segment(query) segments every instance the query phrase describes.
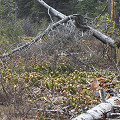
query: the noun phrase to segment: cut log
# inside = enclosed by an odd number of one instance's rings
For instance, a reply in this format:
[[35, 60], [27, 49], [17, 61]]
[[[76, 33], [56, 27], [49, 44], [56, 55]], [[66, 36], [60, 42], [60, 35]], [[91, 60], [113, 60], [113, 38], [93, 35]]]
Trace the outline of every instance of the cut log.
[[107, 100], [106, 101], [105, 103], [101, 103], [93, 108], [80, 115], [75, 118], [71, 119], [74, 120], [97, 120], [102, 118], [103, 116], [104, 115], [110, 112], [111, 112], [111, 111], [113, 107], [116, 103], [115, 101], [118, 100], [120, 101], [120, 97], [113, 97]]

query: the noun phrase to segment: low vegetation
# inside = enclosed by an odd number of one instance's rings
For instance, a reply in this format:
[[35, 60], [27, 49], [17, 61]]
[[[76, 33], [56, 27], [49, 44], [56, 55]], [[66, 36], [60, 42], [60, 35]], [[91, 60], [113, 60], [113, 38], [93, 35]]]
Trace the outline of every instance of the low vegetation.
[[[17, 118], [26, 119], [24, 118], [33, 119], [37, 119], [35, 120], [42, 119], [47, 120], [51, 119], [55, 120], [56, 119], [70, 119], [100, 103], [102, 98], [99, 94], [99, 92], [102, 88], [105, 92], [106, 99], [113, 96], [119, 88], [120, 83], [119, 82], [119, 77], [117, 73], [112, 71], [96, 70], [97, 71], [90, 70], [92, 71], [86, 71], [87, 68], [75, 70], [70, 64], [65, 62], [65, 57], [63, 63], [57, 64], [54, 72], [53, 67], [49, 61], [45, 61], [41, 64], [36, 62], [31, 59], [29, 65], [25, 66], [22, 58], [19, 58], [19, 60], [14, 60], [15, 58], [13, 60], [16, 62], [15, 65], [10, 63], [6, 58], [3, 62], [5, 67], [1, 71], [2, 77], [1, 81], [3, 89], [1, 93], [0, 102], [5, 107], [1, 107], [2, 115], [1, 113], [1, 118], [4, 118], [7, 114], [7, 118], [12, 119]], [[5, 106], [9, 106], [7, 110]]]

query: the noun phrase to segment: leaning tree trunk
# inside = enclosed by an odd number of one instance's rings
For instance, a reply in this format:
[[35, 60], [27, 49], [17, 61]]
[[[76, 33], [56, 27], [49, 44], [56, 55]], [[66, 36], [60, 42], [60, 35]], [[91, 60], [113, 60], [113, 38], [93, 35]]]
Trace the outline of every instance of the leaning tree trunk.
[[48, 9], [48, 11], [52, 12], [54, 15], [55, 16], [61, 19], [63, 19], [67, 16], [58, 11], [48, 5], [42, 0], [36, 0], [47, 9]]
[[[47, 9], [48, 9], [48, 12], [50, 12], [55, 16], [61, 19], [61, 20], [55, 23], [50, 26], [44, 31], [43, 32], [43, 33], [37, 36], [32, 40], [25, 44], [21, 46], [16, 48], [10, 52], [8, 53], [2, 54], [0, 57], [1, 58], [7, 57], [7, 56], [11, 55], [11, 54], [21, 50], [25, 48], [38, 41], [39, 40], [53, 28], [57, 26], [62, 23], [66, 23], [68, 21], [72, 19], [75, 21], [76, 20], [75, 18], [79, 15], [73, 15], [67, 16], [56, 10], [50, 6], [46, 4], [43, 0], [36, 0]], [[87, 26], [86, 28], [85, 26], [85, 29], [89, 29], [93, 32], [93, 36], [97, 38], [99, 40], [104, 43], [104, 44], [109, 43], [110, 46], [112, 47], [116, 47], [115, 42], [112, 38], [109, 37], [97, 30], [91, 27]], [[84, 29], [84, 26], [83, 25], [79, 25], [80, 28], [83, 29]]]
[[[99, 40], [105, 44], [107, 44], [107, 41], [111, 47], [116, 47], [114, 43], [116, 42], [111, 38], [107, 36], [99, 31], [94, 29], [94, 28], [88, 26], [88, 28], [91, 28], [89, 29], [93, 31], [93, 36], [97, 38]], [[52, 14], [59, 18], [64, 19], [67, 17], [67, 16], [59, 12], [45, 3], [43, 0], [37, 0], [37, 1], [51, 12], [54, 13]], [[73, 14], [73, 16], [74, 16], [74, 15]]]

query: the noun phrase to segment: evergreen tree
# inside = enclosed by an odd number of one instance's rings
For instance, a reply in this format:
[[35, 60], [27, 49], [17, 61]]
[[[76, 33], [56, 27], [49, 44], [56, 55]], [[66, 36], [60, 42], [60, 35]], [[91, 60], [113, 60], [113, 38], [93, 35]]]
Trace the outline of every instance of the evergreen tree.
[[[19, 18], [22, 18], [29, 17], [33, 20], [32, 21], [36, 22], [34, 21], [39, 21], [43, 18], [45, 17], [49, 19], [48, 13], [46, 9], [42, 6], [40, 4], [37, 0], [19, 0], [18, 2], [19, 14]], [[76, 3], [77, 5], [77, 0], [60, 0], [62, 1], [58, 0], [44, 0], [47, 4], [59, 11], [67, 15], [69, 15], [75, 13], [76, 13], [75, 9]]]
[[31, 13], [31, 9], [34, 3], [34, 0], [18, 0], [18, 17], [21, 18], [29, 16]]
[[120, 17], [120, 0], [116, 0], [117, 4], [117, 11]]
[[76, 6], [77, 13], [84, 15], [86, 14], [90, 17], [96, 17], [101, 11], [104, 7], [106, 2], [106, 0], [81, 0], [81, 2], [80, 0]]
[[19, 22], [16, 21], [17, 17], [16, 14], [17, 8], [16, 4], [16, 0], [1, 0], [0, 3], [0, 36], [1, 34], [0, 39], [2, 41], [6, 40], [6, 41], [11, 43], [14, 42], [18, 42], [18, 35], [19, 37], [22, 33], [23, 32]]

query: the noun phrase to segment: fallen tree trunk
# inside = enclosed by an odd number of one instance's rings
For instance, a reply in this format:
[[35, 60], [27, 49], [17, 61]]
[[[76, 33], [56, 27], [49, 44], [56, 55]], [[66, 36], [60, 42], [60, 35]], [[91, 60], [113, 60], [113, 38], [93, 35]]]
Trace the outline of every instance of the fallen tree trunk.
[[49, 12], [53, 13], [53, 15], [61, 19], [64, 19], [66, 16], [67, 18], [67, 16], [56, 10], [47, 4], [42, 0], [37, 0], [39, 3], [47, 9], [49, 10], [47, 11], [51, 11]]
[[[43, 33], [38, 36], [37, 36], [32, 40], [25, 44], [21, 46], [16, 48], [9, 53], [4, 53], [4, 54], [0, 56], [0, 58], [3, 58], [8, 56], [14, 53], [27, 47], [36, 42], [41, 38], [48, 32], [55, 27], [56, 27], [62, 23], [65, 23], [71, 19], [73, 19], [75, 22], [75, 17], [79, 16], [77, 15], [73, 15], [67, 16], [56, 10], [48, 5], [42, 0], [37, 0], [37, 1], [51, 12], [57, 17], [61, 19], [61, 20], [53, 24], [46, 29]], [[94, 29], [95, 28], [93, 28], [89, 26], [85, 27], [85, 29], [89, 29], [93, 32], [93, 36], [95, 37], [99, 40], [105, 44], [108, 42], [111, 47], [116, 47], [115, 42], [113, 39], [105, 35], [99, 31]], [[80, 25], [81, 29], [84, 29], [84, 26], [82, 25]]]
[[103, 117], [103, 115], [105, 115], [110, 112], [111, 112], [114, 106], [115, 104], [116, 106], [116, 102], [114, 101], [119, 101], [120, 103], [120, 96], [118, 97], [113, 97], [107, 100], [106, 101], [105, 103], [101, 103], [93, 108], [84, 113], [80, 115], [75, 118], [71, 119], [74, 120], [96, 120], [104, 118]]
[[[116, 47], [115, 42], [113, 39], [109, 37], [97, 30], [89, 26], [87, 27], [93, 32], [93, 36], [97, 38], [99, 40], [105, 44], [107, 44], [107, 41], [111, 47]], [[67, 18], [67, 16], [59, 12], [45, 3], [43, 0], [37, 0], [39, 3], [49, 10], [50, 8], [50, 10], [53, 14], [54, 15], [59, 18], [64, 19], [66, 16]], [[74, 15], [73, 14], [73, 16], [74, 16]]]
[[89, 27], [91, 31], [92, 29], [93, 33], [94, 38], [95, 37], [105, 44], [107, 44], [107, 41], [111, 47], [116, 47], [115, 42], [113, 39], [105, 35], [99, 31], [94, 29], [95, 28]]

